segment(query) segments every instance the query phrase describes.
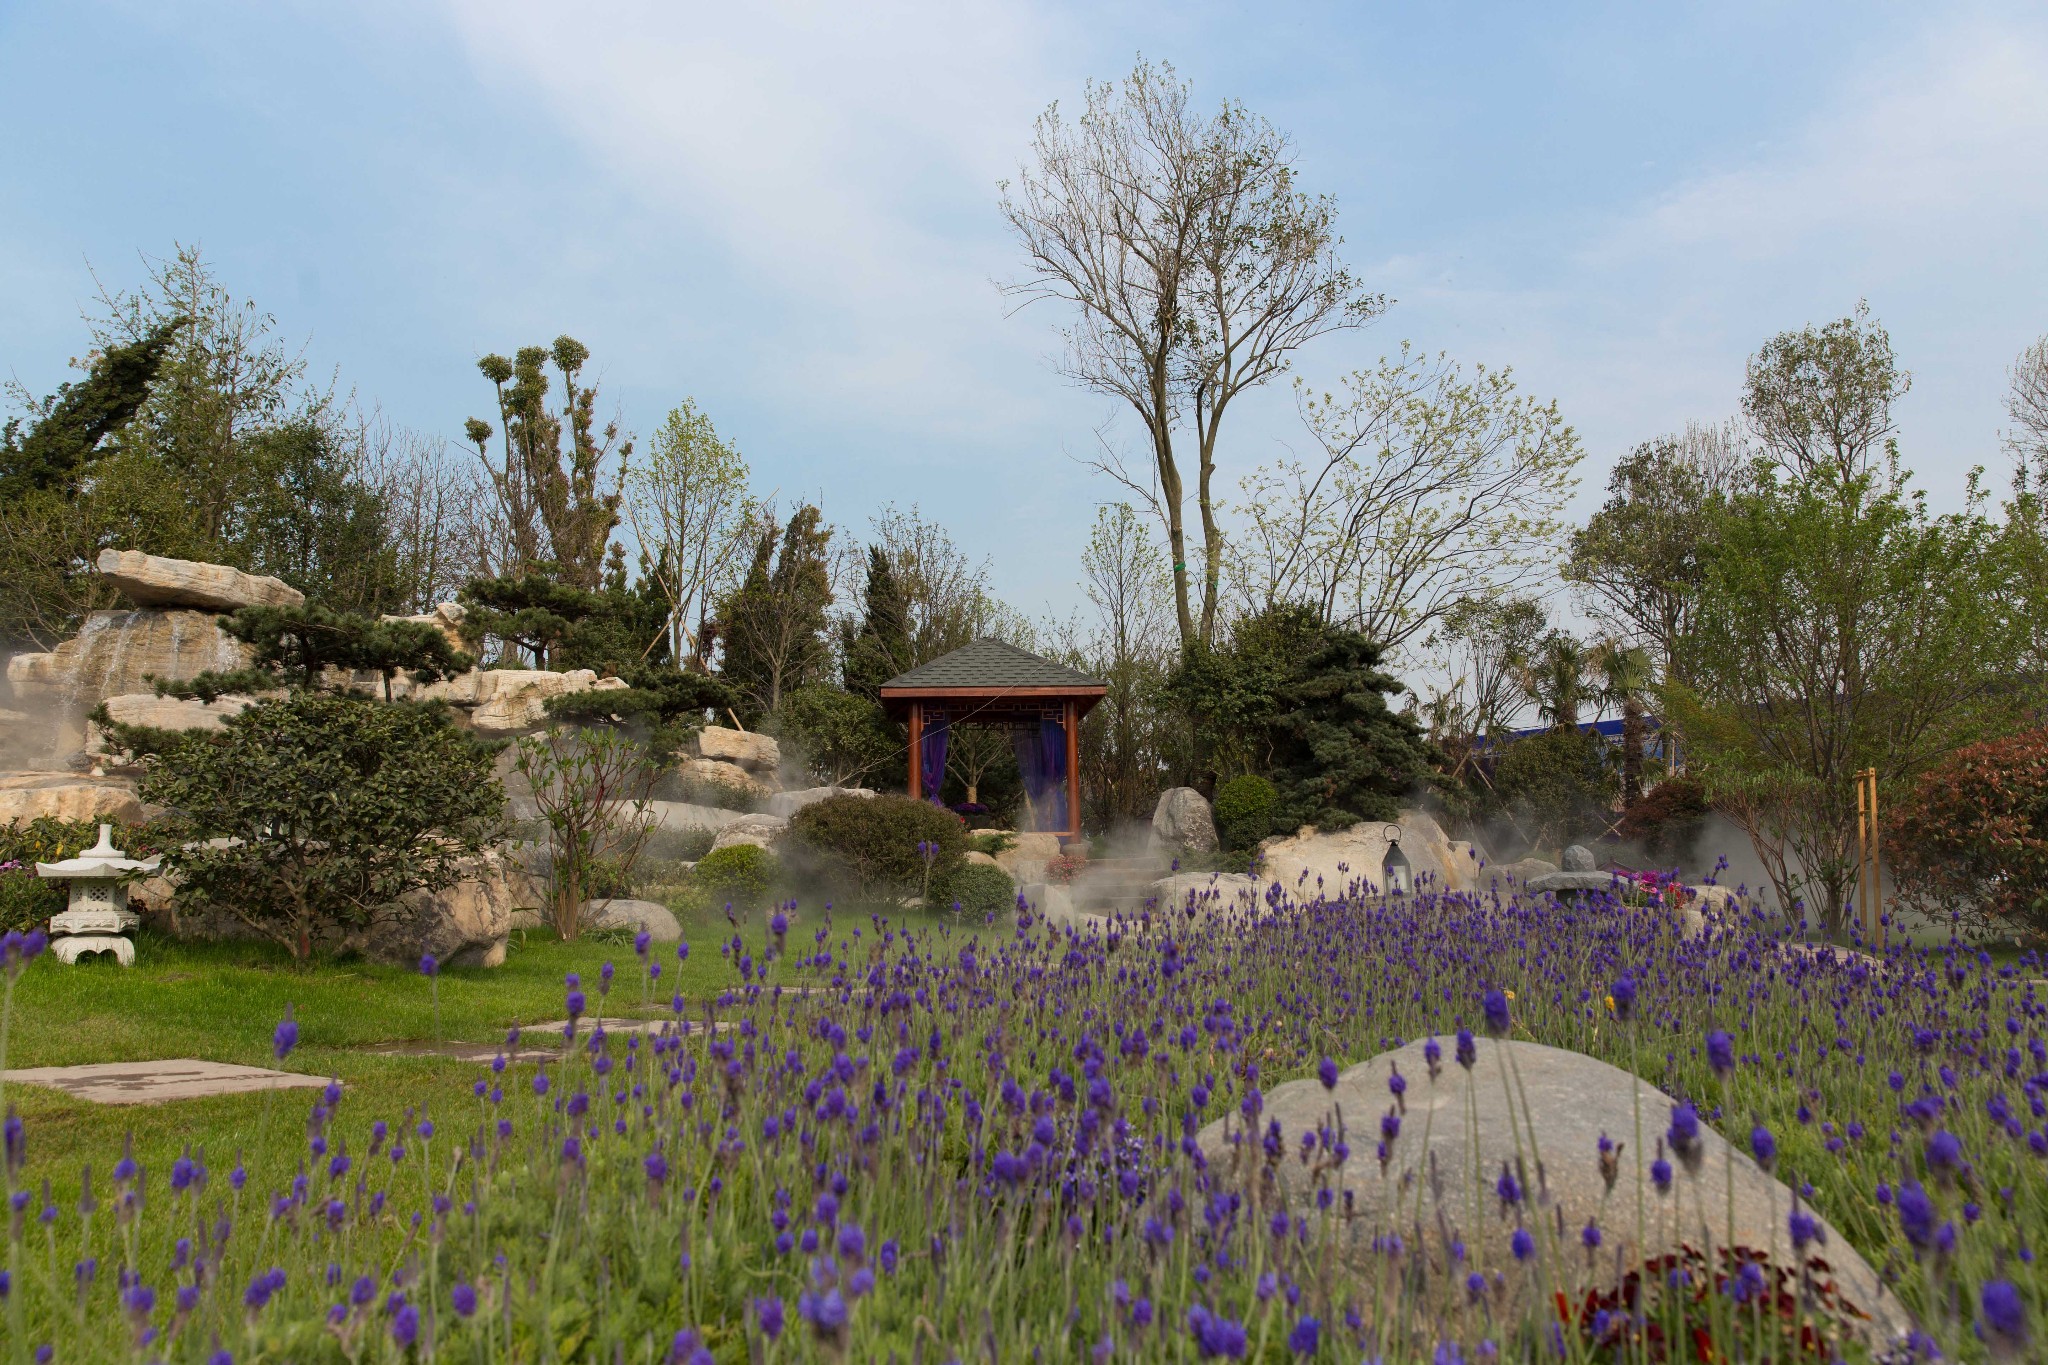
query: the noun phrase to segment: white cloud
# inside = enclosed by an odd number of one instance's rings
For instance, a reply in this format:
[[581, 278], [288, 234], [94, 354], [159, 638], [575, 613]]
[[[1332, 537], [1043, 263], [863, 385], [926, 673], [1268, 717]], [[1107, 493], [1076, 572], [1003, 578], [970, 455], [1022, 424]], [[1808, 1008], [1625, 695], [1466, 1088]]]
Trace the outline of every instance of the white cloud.
[[1015, 413], [1020, 396], [1001, 370], [1035, 362], [1036, 329], [1001, 327], [1001, 303], [990, 281], [1012, 264], [995, 213], [995, 182], [1014, 170], [1026, 128], [1059, 84], [1038, 74], [1049, 42], [1046, 20], [999, 7], [818, 6], [776, 4], [714, 8], [643, 4], [603, 8], [450, 0], [456, 29], [486, 83], [535, 95], [609, 173], [638, 199], [712, 241], [753, 292], [786, 301], [799, 322], [785, 331], [798, 351], [786, 360], [827, 403], [851, 404], [869, 417], [918, 410], [921, 429], [983, 430]]

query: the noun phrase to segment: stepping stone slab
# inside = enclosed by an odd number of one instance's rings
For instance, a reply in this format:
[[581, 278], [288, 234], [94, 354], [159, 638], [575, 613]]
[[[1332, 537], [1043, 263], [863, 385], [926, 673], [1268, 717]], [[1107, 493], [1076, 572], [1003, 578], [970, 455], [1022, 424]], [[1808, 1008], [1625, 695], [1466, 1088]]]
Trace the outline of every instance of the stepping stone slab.
[[324, 1088], [330, 1081], [324, 1077], [195, 1059], [162, 1060], [18, 1069], [0, 1072], [0, 1081], [46, 1086], [97, 1103], [120, 1105], [158, 1103], [173, 1100], [293, 1088]]

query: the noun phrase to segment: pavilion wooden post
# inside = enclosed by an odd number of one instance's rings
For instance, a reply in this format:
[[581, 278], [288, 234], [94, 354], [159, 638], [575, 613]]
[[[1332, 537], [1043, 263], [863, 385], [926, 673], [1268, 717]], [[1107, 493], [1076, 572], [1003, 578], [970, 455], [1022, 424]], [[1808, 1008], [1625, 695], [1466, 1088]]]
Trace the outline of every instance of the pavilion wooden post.
[[1081, 792], [1079, 778], [1079, 708], [1076, 701], [1069, 699], [1063, 704], [1063, 720], [1066, 754], [1066, 771], [1069, 809], [1068, 836], [1077, 842], [1081, 836]]
[[921, 703], [912, 701], [909, 708], [909, 720], [908, 793], [914, 799], [922, 799], [922, 766], [921, 743], [923, 735], [923, 708]]

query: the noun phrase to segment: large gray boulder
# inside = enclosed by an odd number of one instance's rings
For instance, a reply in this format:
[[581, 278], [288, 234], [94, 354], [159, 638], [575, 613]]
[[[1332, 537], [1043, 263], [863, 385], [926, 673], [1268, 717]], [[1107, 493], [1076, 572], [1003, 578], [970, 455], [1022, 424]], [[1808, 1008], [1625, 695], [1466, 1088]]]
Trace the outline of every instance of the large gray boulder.
[[[1277, 1198], [1317, 1223], [1316, 1189], [1327, 1181], [1340, 1208], [1354, 1200], [1358, 1218], [1332, 1222], [1343, 1260], [1358, 1275], [1384, 1274], [1384, 1256], [1373, 1249], [1374, 1236], [1394, 1231], [1412, 1239], [1420, 1228], [1430, 1256], [1442, 1256], [1437, 1238], [1454, 1236], [1476, 1250], [1475, 1264], [1533, 1288], [1543, 1280], [1574, 1291], [1613, 1287], [1636, 1262], [1638, 1221], [1649, 1257], [1731, 1247], [1763, 1251], [1785, 1268], [1819, 1257], [1826, 1265], [1806, 1267], [1868, 1321], [1844, 1314], [1841, 1330], [1887, 1345], [1910, 1329], [1906, 1312], [1855, 1248], [1823, 1222], [1824, 1242], [1797, 1255], [1789, 1237], [1792, 1191], [1701, 1123], [1696, 1163], [1671, 1158], [1677, 1173], [1669, 1193], [1659, 1194], [1647, 1171], [1671, 1122], [1675, 1101], [1629, 1073], [1581, 1054], [1527, 1042], [1481, 1040], [1470, 1072], [1455, 1064], [1453, 1039], [1443, 1038], [1440, 1075], [1432, 1082], [1420, 1040], [1347, 1069], [1329, 1091], [1315, 1078], [1286, 1082], [1266, 1093], [1256, 1132], [1247, 1135], [1236, 1111], [1200, 1130], [1195, 1141], [1214, 1170], [1267, 1205]], [[1303, 1135], [1338, 1127], [1340, 1110], [1350, 1152], [1340, 1165], [1298, 1160]], [[1405, 1108], [1383, 1170], [1377, 1153], [1382, 1116], [1397, 1108], [1388, 1084], [1396, 1067], [1406, 1081]], [[1531, 1262], [1518, 1268], [1510, 1242], [1518, 1226], [1531, 1232], [1548, 1271]], [[1504, 1208], [1498, 1184], [1505, 1168], [1526, 1192], [1522, 1202]], [[1601, 1170], [1601, 1138], [1622, 1144], [1611, 1185]], [[1260, 1140], [1274, 1121], [1280, 1125], [1283, 1159], [1269, 1162]], [[1598, 1253], [1589, 1253], [1580, 1238], [1589, 1221], [1601, 1232]]]
[[1151, 843], [1154, 848], [1172, 854], [1214, 852], [1219, 845], [1211, 804], [1193, 787], [1174, 787], [1161, 792], [1151, 823]]
[[681, 940], [681, 928], [673, 913], [665, 906], [655, 902], [623, 898], [584, 901], [580, 908], [580, 924], [587, 930], [628, 930], [648, 933], [654, 943], [672, 943]]
[[247, 606], [299, 607], [305, 596], [277, 578], [252, 575], [226, 566], [149, 555], [139, 551], [102, 550], [95, 564], [100, 574], [130, 601], [141, 607], [171, 607], [228, 612]]
[[1562, 870], [1568, 872], [1585, 873], [1597, 871], [1597, 861], [1592, 851], [1584, 846], [1575, 844], [1564, 849], [1562, 855]]
[[872, 789], [829, 786], [777, 792], [767, 798], [764, 809], [767, 814], [787, 819], [803, 808], [834, 797], [871, 798], [877, 794]]
[[376, 917], [368, 929], [352, 933], [340, 946], [353, 948], [381, 961], [416, 964], [424, 953], [432, 953], [443, 966], [497, 967], [504, 961], [515, 912], [544, 906], [545, 887], [514, 860], [493, 850], [463, 864], [458, 881], [436, 892], [414, 891]]
[[735, 763], [699, 757], [683, 760], [674, 771], [672, 778], [664, 781], [661, 790], [674, 790], [692, 803], [727, 807], [745, 811], [761, 810], [774, 793], [774, 788], [750, 771]]

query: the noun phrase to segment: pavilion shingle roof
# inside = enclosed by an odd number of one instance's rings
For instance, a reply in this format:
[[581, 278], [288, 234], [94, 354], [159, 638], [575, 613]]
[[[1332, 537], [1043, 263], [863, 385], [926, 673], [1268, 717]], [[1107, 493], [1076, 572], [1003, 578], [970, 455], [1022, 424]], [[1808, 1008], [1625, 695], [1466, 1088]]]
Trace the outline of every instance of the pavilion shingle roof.
[[993, 639], [980, 639], [884, 682], [884, 689], [1042, 687], [1103, 689], [1107, 684], [1082, 672]]

